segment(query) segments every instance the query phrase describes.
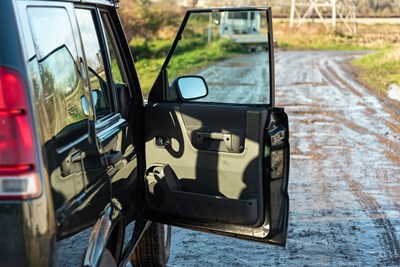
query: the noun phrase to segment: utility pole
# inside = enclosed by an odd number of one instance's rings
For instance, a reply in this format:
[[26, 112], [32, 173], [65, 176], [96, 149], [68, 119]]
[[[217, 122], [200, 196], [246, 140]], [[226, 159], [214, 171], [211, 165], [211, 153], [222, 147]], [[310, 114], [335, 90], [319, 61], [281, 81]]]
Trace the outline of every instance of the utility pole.
[[[337, 21], [343, 22], [348, 31], [353, 34], [356, 33], [356, 0], [291, 0], [290, 21], [290, 27], [292, 28], [296, 26], [298, 29], [304, 22], [312, 20], [314, 12], [319, 18], [319, 19], [328, 29], [330, 24], [328, 20], [329, 16], [327, 18], [327, 11], [331, 10], [330, 23], [331, 21], [331, 29], [335, 32], [337, 25]], [[348, 25], [354, 22], [354, 27], [352, 28]]]
[[290, 28], [293, 28], [294, 19], [295, 9], [296, 0], [292, 0], [291, 3], [290, 18]]
[[332, 0], [332, 28], [334, 32], [336, 29], [336, 0]]

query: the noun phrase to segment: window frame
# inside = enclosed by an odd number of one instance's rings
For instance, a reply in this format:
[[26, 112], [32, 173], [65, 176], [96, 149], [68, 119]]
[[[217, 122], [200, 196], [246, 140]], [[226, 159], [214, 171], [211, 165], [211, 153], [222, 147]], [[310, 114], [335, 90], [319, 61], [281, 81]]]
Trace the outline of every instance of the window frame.
[[[107, 87], [108, 93], [110, 100], [110, 113], [103, 116], [99, 118], [96, 113], [96, 110], [94, 106], [92, 100], [92, 107], [96, 128], [102, 128], [104, 122], [111, 119], [115, 116], [119, 109], [117, 101], [116, 89], [114, 81], [112, 74], [112, 69], [110, 61], [110, 57], [108, 49], [107, 42], [105, 38], [105, 32], [103, 31], [103, 27], [99, 8], [93, 6], [79, 5], [75, 5], [74, 9], [75, 17], [79, 28], [79, 21], [78, 16], [76, 10], [86, 10], [90, 11], [93, 20], [93, 24], [96, 30], [96, 34], [99, 45], [104, 67], [104, 71], [106, 76]], [[87, 63], [86, 53], [84, 44], [82, 38], [81, 30], [79, 29], [80, 40], [80, 44], [82, 48], [84, 57], [85, 66], [85, 70], [90, 92], [93, 90], [89, 78], [89, 71]]]
[[[118, 65], [122, 81], [126, 84], [128, 83], [128, 76], [126, 70], [126, 68], [124, 62], [118, 42], [116, 42], [116, 37], [111, 20], [109, 16], [109, 12], [105, 10], [100, 10], [100, 20], [104, 34], [105, 38], [105, 43], [107, 47], [107, 51], [109, 55], [110, 58], [109, 63], [111, 66], [111, 76], [113, 76], [112, 69], [112, 63], [109, 43], [110, 43], [115, 54], [115, 58]], [[114, 78], [113, 80], [114, 86], [116, 85], [115, 80]], [[107, 22], [103, 21], [107, 19]], [[109, 35], [111, 34], [112, 36]]]
[[[202, 13], [211, 13], [215, 11], [219, 12], [240, 11], [244, 12], [253, 11], [258, 11], [266, 13], [268, 43], [273, 45], [273, 37], [272, 20], [271, 7], [233, 7], [231, 8], [215, 8], [191, 9], [187, 10], [181, 25], [172, 45], [156, 79], [149, 93], [149, 102], [176, 102], [176, 100], [170, 100], [171, 91], [169, 85], [167, 69], [169, 63], [176, 49], [178, 44], [181, 39], [187, 23], [191, 14]], [[220, 105], [237, 106], [271, 107], [271, 108], [275, 107], [275, 79], [274, 56], [274, 49], [269, 44], [268, 54], [269, 60], [268, 64], [269, 70], [269, 104], [251, 104], [247, 103], [243, 104], [239, 103], [231, 103], [209, 102], [200, 102], [203, 104], [215, 105], [216, 104]]]

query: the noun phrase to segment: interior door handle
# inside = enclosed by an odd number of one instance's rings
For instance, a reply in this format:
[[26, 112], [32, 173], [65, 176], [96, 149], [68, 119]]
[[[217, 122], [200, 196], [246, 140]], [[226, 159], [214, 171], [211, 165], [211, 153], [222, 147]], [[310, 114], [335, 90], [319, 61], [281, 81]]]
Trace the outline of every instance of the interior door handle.
[[197, 132], [195, 133], [198, 143], [203, 143], [205, 139], [210, 139], [219, 141], [223, 141], [228, 151], [232, 152], [233, 151], [232, 140], [232, 134], [230, 133], [209, 132], [208, 132]]
[[120, 151], [111, 151], [109, 152], [101, 158], [102, 164], [105, 165], [116, 165], [122, 158], [122, 152]]

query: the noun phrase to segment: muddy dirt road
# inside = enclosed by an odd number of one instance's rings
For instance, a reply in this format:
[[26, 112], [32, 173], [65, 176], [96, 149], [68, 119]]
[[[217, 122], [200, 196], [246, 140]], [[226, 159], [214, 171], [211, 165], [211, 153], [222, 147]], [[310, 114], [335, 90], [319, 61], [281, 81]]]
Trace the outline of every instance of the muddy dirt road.
[[285, 249], [173, 228], [173, 236], [171, 254], [168, 266], [370, 266], [400, 266], [400, 120], [392, 110], [352, 79], [350, 75], [343, 71], [341, 64], [358, 54], [346, 52], [276, 52], [276, 106], [284, 106], [289, 116], [291, 131], [291, 164], [289, 189], [291, 203], [288, 244]]

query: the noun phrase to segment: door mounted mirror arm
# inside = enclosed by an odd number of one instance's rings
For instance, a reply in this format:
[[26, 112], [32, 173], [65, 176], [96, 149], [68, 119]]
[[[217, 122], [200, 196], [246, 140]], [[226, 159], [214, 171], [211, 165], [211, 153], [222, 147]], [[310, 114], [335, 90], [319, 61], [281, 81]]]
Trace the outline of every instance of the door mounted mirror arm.
[[167, 69], [161, 69], [149, 93], [148, 100], [150, 102], [164, 102], [167, 98], [166, 93], [165, 93], [169, 83], [168, 80], [168, 74]]

